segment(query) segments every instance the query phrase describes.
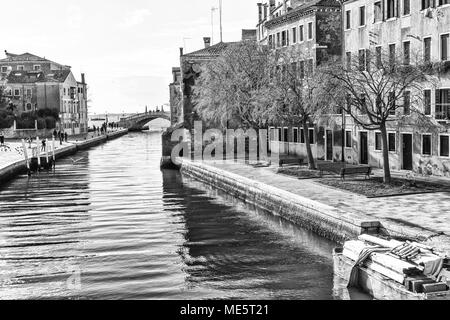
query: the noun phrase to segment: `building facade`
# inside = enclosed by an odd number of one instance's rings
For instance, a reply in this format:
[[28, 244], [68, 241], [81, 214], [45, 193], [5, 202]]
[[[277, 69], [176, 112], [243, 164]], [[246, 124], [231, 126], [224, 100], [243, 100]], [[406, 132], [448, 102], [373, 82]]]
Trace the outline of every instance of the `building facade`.
[[[447, 63], [450, 59], [449, 51], [450, 25], [450, 0], [347, 0], [344, 4], [344, 15], [345, 49], [346, 55], [357, 54], [360, 50], [381, 51], [390, 52], [427, 63], [440, 62]], [[434, 123], [433, 127], [421, 127], [416, 124], [402, 124], [393, 121], [388, 128], [389, 153], [391, 169], [398, 170], [411, 170], [420, 174], [443, 176], [450, 177], [450, 75], [446, 72], [440, 75], [438, 83], [423, 83], [422, 99], [416, 107]], [[380, 136], [380, 132], [364, 130], [352, 124], [350, 119], [346, 128], [347, 134], [352, 141], [348, 146], [346, 158], [354, 163], [361, 163], [379, 167], [383, 166]]]
[[171, 122], [171, 126], [176, 125], [179, 121], [181, 115], [179, 111], [181, 111], [179, 107], [181, 102], [181, 70], [178, 66], [177, 67], [172, 68], [172, 72], [173, 82], [169, 85], [170, 103]]
[[[301, 77], [305, 77], [315, 69], [320, 64], [331, 59], [341, 59], [342, 53], [342, 21], [341, 4], [335, 0], [289, 0], [276, 3], [273, 0], [258, 4], [259, 22], [257, 26], [257, 33], [259, 44], [267, 45], [274, 50], [290, 51], [289, 57], [297, 64]], [[285, 154], [293, 154], [307, 158], [305, 136], [300, 124], [295, 126], [279, 123], [270, 128], [270, 148]], [[333, 138], [333, 148], [342, 137], [335, 121], [331, 120], [333, 133], [332, 138], [328, 131], [328, 138], [326, 127], [330, 127], [331, 125], [318, 125], [322, 123], [311, 124], [308, 134], [314, 158], [326, 160], [331, 160], [335, 157], [334, 150], [330, 151], [330, 143]]]
[[0, 66], [2, 79], [2, 83], [8, 103], [14, 105], [15, 112], [19, 115], [25, 112], [32, 112], [41, 109], [51, 109], [56, 110], [59, 114], [59, 122], [57, 122], [57, 129], [66, 132], [70, 135], [87, 133], [88, 127], [87, 86], [84, 74], [81, 75], [81, 82], [77, 81], [71, 71], [69, 66], [64, 66], [28, 53], [21, 55], [16, 55], [7, 53], [7, 58], [0, 61]]

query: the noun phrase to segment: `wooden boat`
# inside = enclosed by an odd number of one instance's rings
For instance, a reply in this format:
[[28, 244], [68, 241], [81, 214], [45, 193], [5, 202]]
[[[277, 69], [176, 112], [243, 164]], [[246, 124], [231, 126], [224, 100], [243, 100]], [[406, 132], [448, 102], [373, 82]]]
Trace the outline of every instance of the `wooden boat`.
[[[445, 276], [433, 277], [424, 274], [424, 269], [422, 265], [414, 263], [425, 259], [420, 255], [431, 257], [435, 253], [425, 246], [416, 243], [415, 246], [420, 247], [420, 253], [415, 255], [415, 259], [401, 259], [392, 253], [394, 248], [400, 248], [402, 243], [394, 240], [386, 240], [366, 235], [362, 235], [358, 240], [345, 242], [344, 247], [339, 248], [335, 248], [333, 253], [335, 277], [338, 277], [347, 283], [351, 280], [351, 274], [354, 267], [356, 268], [357, 278], [355, 285], [365, 292], [371, 295], [374, 299], [381, 300], [450, 300], [450, 292], [449, 288], [450, 278], [445, 279]], [[386, 249], [385, 252], [375, 252], [369, 255], [367, 259], [357, 266], [355, 264], [361, 252], [366, 248]], [[446, 257], [442, 257], [442, 261], [446, 261], [440, 270], [439, 274], [450, 275], [450, 269]]]

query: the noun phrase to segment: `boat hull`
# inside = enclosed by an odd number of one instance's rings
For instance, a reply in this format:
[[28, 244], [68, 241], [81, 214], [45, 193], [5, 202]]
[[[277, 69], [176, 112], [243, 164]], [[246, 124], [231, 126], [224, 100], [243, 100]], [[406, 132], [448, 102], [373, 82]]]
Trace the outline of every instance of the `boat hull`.
[[[450, 300], [450, 291], [426, 294], [422, 293], [414, 293], [407, 290], [404, 286], [363, 265], [359, 269], [358, 285], [360, 289], [369, 294], [376, 300]], [[334, 275], [348, 283], [351, 271], [353, 267], [354, 261], [344, 256], [341, 248], [336, 248], [333, 253], [334, 267]]]

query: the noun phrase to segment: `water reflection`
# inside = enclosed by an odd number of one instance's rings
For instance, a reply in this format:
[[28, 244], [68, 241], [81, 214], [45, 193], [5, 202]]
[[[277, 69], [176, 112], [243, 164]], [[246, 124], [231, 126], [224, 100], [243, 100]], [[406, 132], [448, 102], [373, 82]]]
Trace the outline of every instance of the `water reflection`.
[[24, 175], [0, 189], [0, 298], [139, 299], [213, 299], [217, 298], [282, 299], [334, 299], [331, 251], [334, 244], [306, 231], [302, 231], [285, 221], [244, 204], [228, 196], [189, 179], [183, 178], [176, 171], [159, 171], [161, 143], [159, 134], [134, 133], [74, 156], [82, 161], [74, 163], [70, 158], [59, 161], [55, 173], [42, 173], [29, 179]]

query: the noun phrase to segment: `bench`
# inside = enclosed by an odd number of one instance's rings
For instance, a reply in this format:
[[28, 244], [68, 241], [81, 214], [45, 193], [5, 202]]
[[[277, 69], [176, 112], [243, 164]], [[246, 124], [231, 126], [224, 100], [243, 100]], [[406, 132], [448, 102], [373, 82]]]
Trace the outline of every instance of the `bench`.
[[280, 158], [279, 161], [279, 167], [281, 167], [286, 164], [290, 164], [289, 165], [293, 164], [298, 165], [302, 165], [303, 163], [303, 159], [301, 158]]
[[317, 166], [317, 168], [320, 172], [320, 177], [322, 177], [324, 171], [338, 173], [340, 168], [343, 164], [338, 163], [326, 162], [318, 162], [316, 166]]
[[369, 178], [370, 180], [370, 176], [372, 172], [372, 168], [368, 166], [363, 166], [365, 167], [354, 167], [342, 168], [341, 171], [341, 179], [344, 180], [346, 175], [357, 175], [364, 174], [365, 176], [365, 178]]

